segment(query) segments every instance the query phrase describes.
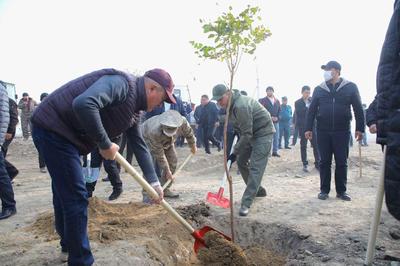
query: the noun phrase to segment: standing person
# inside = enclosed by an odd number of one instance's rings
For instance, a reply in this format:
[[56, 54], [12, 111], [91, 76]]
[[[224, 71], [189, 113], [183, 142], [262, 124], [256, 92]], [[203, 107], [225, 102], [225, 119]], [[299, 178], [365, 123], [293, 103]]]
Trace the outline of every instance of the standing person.
[[219, 152], [221, 149], [221, 143], [214, 137], [215, 129], [219, 126], [218, 119], [218, 114], [219, 112], [216, 104], [210, 101], [208, 95], [201, 95], [201, 105], [202, 107], [199, 122], [202, 129], [203, 135], [203, 143], [205, 147], [205, 151], [207, 154], [211, 154], [209, 140], [217, 147]]
[[87, 214], [88, 198], [79, 155], [87, 154], [98, 147], [103, 158], [107, 160], [113, 160], [119, 148], [117, 144], [111, 142], [110, 138], [117, 137], [128, 129], [129, 137], [135, 138], [136, 158], [148, 183], [158, 192], [159, 198], [155, 202], [160, 202], [163, 197], [163, 192], [154, 169], [151, 157], [138, 128], [137, 121], [141, 110], [150, 111], [164, 101], [175, 103], [172, 93], [174, 85], [170, 76], [167, 72], [161, 69], [154, 69], [146, 72], [144, 76], [137, 77], [131, 74], [113, 69], [102, 69], [82, 76], [67, 83], [49, 95], [45, 100], [35, 111], [32, 117], [33, 131], [33, 139], [36, 146], [43, 155], [52, 180], [53, 201], [55, 216], [56, 231], [60, 235], [62, 252], [68, 252], [68, 265], [92, 265], [94, 261], [90, 248], [87, 231]]
[[[0, 220], [8, 218], [16, 214], [16, 203], [14, 197], [13, 187], [12, 186], [10, 177], [7, 172], [5, 160], [4, 156], [2, 152], [0, 152], [0, 197], [2, 204], [2, 210], [0, 216]], [[10, 120], [9, 109], [9, 98], [8, 98], [6, 89], [0, 82], [0, 144], [2, 145], [5, 140], [6, 135]]]
[[226, 109], [231, 96], [231, 104], [229, 120], [233, 125], [235, 131], [239, 133], [240, 138], [234, 147], [234, 152], [227, 158], [234, 162], [237, 157], [237, 162], [242, 178], [246, 184], [246, 188], [242, 197], [239, 213], [240, 216], [247, 216], [255, 197], [265, 197], [267, 194], [265, 189], [261, 185], [262, 180], [267, 164], [272, 142], [273, 135], [275, 132], [270, 114], [263, 108], [259, 102], [249, 97], [242, 95], [236, 90], [231, 91], [227, 89], [225, 85], [220, 84], [213, 87], [213, 100], [216, 100], [221, 107]]
[[260, 103], [267, 109], [271, 116], [275, 130], [274, 137], [273, 136], [272, 156], [277, 157], [281, 157], [278, 153], [279, 133], [279, 118], [281, 109], [279, 100], [275, 98], [274, 93], [274, 88], [270, 86], [266, 88], [266, 90], [267, 96], [259, 100]]
[[282, 138], [284, 138], [284, 145], [285, 149], [292, 149], [289, 147], [290, 129], [290, 124], [292, 117], [292, 109], [290, 105], [288, 105], [288, 100], [286, 96], [284, 96], [283, 98], [282, 96], [282, 101], [281, 110], [279, 114], [279, 128], [280, 132], [279, 137], [279, 148], [281, 148]]
[[194, 117], [196, 122], [196, 144], [197, 148], [201, 148], [203, 145], [203, 129], [201, 125], [200, 121], [202, 110], [202, 105], [200, 104], [195, 107]]
[[28, 139], [31, 133], [31, 126], [30, 122], [31, 116], [37, 103], [30, 96], [29, 98], [29, 94], [25, 92], [23, 95], [22, 99], [20, 100], [18, 104], [18, 108], [21, 109], [21, 124], [23, 135], [24, 140]]
[[[361, 145], [364, 146], [368, 146], [367, 134], [366, 131], [363, 135], [363, 140], [362, 138]], [[362, 104], [364, 117], [365, 121], [364, 119], [365, 126], [367, 123], [366, 118], [367, 108], [366, 104]]]
[[[38, 151], [39, 166], [40, 172], [45, 173], [47, 172], [46, 168], [46, 164], [44, 160], [43, 155]], [[40, 96], [40, 101], [43, 102], [43, 101], [48, 95], [48, 93], [42, 93]]]
[[[16, 128], [17, 125], [19, 121], [18, 118], [18, 109], [17, 104], [13, 99], [9, 98], [9, 112], [10, 120], [7, 131], [3, 145], [1, 145], [1, 150], [3, 154], [4, 158], [6, 158], [7, 152], [8, 152], [8, 148], [15, 136]], [[7, 160], [5, 159], [5, 166], [8, 174], [11, 179], [11, 182], [17, 176], [19, 172], [17, 168]]]
[[399, 154], [400, 146], [400, 130], [399, 126], [400, 117], [399, 115], [400, 103], [399, 99], [400, 87], [398, 80], [399, 77], [400, 63], [399, 55], [400, 51], [400, 33], [399, 29], [400, 17], [400, 1], [396, 0], [394, 4], [394, 11], [387, 30], [380, 57], [377, 73], [377, 93], [375, 99], [369, 107], [367, 112], [369, 129], [371, 133], [377, 133], [377, 144], [386, 145], [386, 158], [384, 180], [385, 199], [388, 210], [391, 215], [400, 221], [400, 158]]
[[[153, 157], [154, 162], [157, 175], [162, 186], [166, 183], [168, 179], [171, 179], [177, 168], [178, 160], [174, 144], [178, 134], [183, 136], [187, 141], [192, 153], [195, 154], [197, 150], [196, 145], [196, 140], [193, 132], [186, 118], [182, 116], [175, 110], [170, 110], [159, 115], [155, 116], [145, 121], [142, 127], [143, 136], [150, 151]], [[164, 197], [174, 198], [178, 198], [179, 194], [170, 190], [172, 183], [164, 190]], [[144, 197], [144, 201], [146, 201], [145, 196]]]
[[362, 106], [358, 88], [355, 84], [340, 77], [341, 71], [341, 65], [335, 61], [331, 61], [320, 67], [325, 71], [324, 76], [325, 82], [315, 88], [312, 98], [307, 117], [306, 131], [305, 134], [306, 138], [311, 140], [313, 137], [312, 131], [315, 118], [317, 119], [317, 143], [321, 157], [320, 168], [320, 177], [321, 181], [320, 192], [317, 197], [322, 200], [326, 200], [329, 196], [331, 179], [331, 171], [332, 157], [334, 154], [336, 167], [335, 172], [335, 185], [338, 198], [349, 202], [351, 198], [347, 193], [347, 163], [349, 147], [351, 112], [351, 106], [353, 108], [356, 120], [356, 128], [355, 137], [357, 141], [361, 140], [364, 130], [364, 120]]
[[[308, 168], [307, 151], [307, 147], [308, 141], [305, 135], [307, 120], [307, 114], [309, 107], [311, 103], [311, 99], [310, 94], [311, 94], [311, 90], [309, 86], [303, 86], [301, 91], [303, 96], [295, 102], [295, 106], [296, 126], [298, 128], [300, 136], [301, 155], [301, 159], [303, 164], [303, 172], [309, 172]], [[316, 169], [319, 170], [320, 157], [318, 149], [317, 141], [316, 124], [313, 127], [313, 137], [310, 141], [313, 149], [314, 159], [314, 164]]]

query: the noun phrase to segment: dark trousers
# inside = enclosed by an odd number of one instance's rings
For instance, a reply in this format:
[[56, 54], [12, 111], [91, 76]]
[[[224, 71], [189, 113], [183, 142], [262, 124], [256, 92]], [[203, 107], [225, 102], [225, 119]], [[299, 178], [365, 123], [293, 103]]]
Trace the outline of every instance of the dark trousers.
[[209, 142], [210, 140], [212, 144], [218, 147], [220, 144], [218, 140], [214, 137], [215, 128], [212, 126], [203, 126], [203, 140], [205, 148], [205, 150], [208, 154], [210, 151], [210, 147]]
[[201, 148], [203, 144], [203, 128], [200, 126], [198, 126], [195, 132], [196, 132], [196, 144], [197, 148]]
[[8, 151], [8, 148], [13, 138], [9, 140], [5, 140], [5, 141], [1, 147], [1, 150], [3, 154], [6, 170], [11, 180], [12, 180], [17, 176], [19, 172], [17, 168], [7, 160], [5, 159]]
[[127, 150], [126, 155], [126, 160], [131, 164], [132, 164], [133, 154], [133, 149], [132, 145], [133, 145], [132, 141], [127, 138], [127, 134], [125, 133], [124, 133], [120, 142], [120, 152], [122, 155], [126, 146]]
[[293, 146], [297, 144], [297, 141], [299, 133], [299, 129], [295, 124], [294, 129], [292, 141], [292, 144]]
[[317, 131], [317, 141], [320, 154], [321, 158], [320, 167], [320, 182], [321, 180], [320, 188], [321, 192], [326, 193], [330, 192], [331, 175], [331, 171], [332, 157], [334, 154], [336, 167], [335, 172], [335, 183], [337, 195], [346, 192], [347, 176], [347, 162], [349, 150], [349, 145], [350, 131], [339, 131], [335, 132]]
[[280, 129], [279, 136], [279, 148], [281, 148], [282, 138], [284, 138], [284, 146], [286, 149], [289, 145], [290, 131], [290, 125], [289, 121], [285, 122], [279, 122], [279, 131]]
[[8, 174], [6, 167], [6, 161], [4, 158], [3, 153], [0, 152], [0, 197], [2, 204], [2, 208], [3, 210], [8, 209], [15, 209], [16, 203], [14, 197], [13, 186], [12, 188], [11, 180]]
[[63, 251], [68, 251], [68, 265], [92, 265], [94, 261], [90, 248], [87, 230], [87, 222], [88, 216], [87, 212], [88, 198], [81, 166], [79, 151], [74, 145], [64, 138], [57, 134], [34, 125], [32, 135], [35, 144], [40, 153], [42, 153], [52, 180], [53, 201], [55, 220], [55, 228], [60, 237], [60, 243]]
[[[305, 137], [305, 130], [302, 128], [299, 129], [300, 137], [301, 155], [301, 159], [304, 166], [308, 166], [307, 151], [307, 147], [308, 141]], [[316, 131], [317, 130], [313, 130], [313, 137], [311, 141], [311, 145], [313, 149], [314, 161], [315, 167], [318, 168], [319, 166], [320, 160], [320, 156], [318, 147], [317, 143], [318, 135]]]
[[385, 178], [384, 182], [385, 194], [385, 198], [388, 210], [399, 222], [400, 220], [400, 163], [400, 158], [399, 154], [400, 148], [400, 133], [394, 132], [387, 132], [387, 139], [385, 171]]

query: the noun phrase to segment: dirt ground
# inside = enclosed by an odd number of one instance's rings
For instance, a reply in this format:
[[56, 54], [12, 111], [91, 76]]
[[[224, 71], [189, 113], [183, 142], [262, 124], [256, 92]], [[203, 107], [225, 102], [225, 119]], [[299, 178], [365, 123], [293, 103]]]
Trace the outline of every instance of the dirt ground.
[[[255, 200], [247, 218], [240, 218], [237, 214], [244, 185], [234, 166], [231, 171], [234, 181], [235, 221], [236, 238], [240, 246], [247, 251], [246, 255], [252, 258], [251, 265], [267, 265], [262, 261], [257, 261], [258, 255], [250, 255], [264, 253], [266, 257], [278, 254], [286, 259], [286, 265], [362, 265], [365, 255], [373, 210], [382, 155], [378, 146], [372, 143], [367, 147], [363, 147], [363, 177], [359, 177], [358, 146], [353, 147], [350, 152], [349, 162], [348, 191], [353, 199], [350, 203], [335, 199], [334, 181], [329, 200], [321, 201], [316, 198], [319, 188], [319, 174], [314, 168], [308, 174], [302, 173], [299, 146], [291, 150], [281, 150], [282, 158], [270, 158], [263, 181], [269, 196]], [[120, 198], [110, 204], [105, 202], [112, 189], [109, 183], [99, 182], [89, 209], [89, 228], [92, 249], [97, 265], [200, 265], [192, 252], [193, 241], [190, 235], [181, 227], [159, 206], [145, 206], [141, 204], [141, 188], [129, 175], [123, 172], [124, 192]], [[36, 152], [32, 142], [16, 139], [10, 147], [8, 158], [21, 171], [14, 184], [18, 212], [16, 216], [0, 222], [0, 265], [62, 265], [58, 258], [60, 248], [52, 226], [50, 176], [39, 172]], [[213, 155], [206, 155], [202, 149], [191, 160], [178, 177], [173, 189], [180, 193], [180, 199], [168, 200], [174, 207], [181, 207], [180, 211], [197, 228], [207, 224], [229, 235], [229, 211], [211, 205], [209, 210], [202, 204], [208, 191], [217, 192], [222, 172], [222, 154], [213, 149]], [[400, 240], [396, 239], [400, 230], [400, 223], [390, 216], [384, 206], [377, 240], [375, 265], [387, 265], [397, 256], [400, 249]], [[190, 153], [186, 147], [177, 150], [181, 161]], [[200, 210], [193, 211], [188, 205], [203, 206]]]

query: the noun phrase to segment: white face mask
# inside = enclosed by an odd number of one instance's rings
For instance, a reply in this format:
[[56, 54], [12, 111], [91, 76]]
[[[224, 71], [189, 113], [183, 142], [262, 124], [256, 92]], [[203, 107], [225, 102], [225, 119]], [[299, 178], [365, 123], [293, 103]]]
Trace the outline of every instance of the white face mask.
[[165, 130], [163, 130], [163, 132], [166, 136], [171, 137], [172, 137], [176, 134], [177, 130], [176, 130], [172, 132], [168, 132]]
[[324, 77], [325, 81], [329, 81], [330, 80], [333, 78], [332, 75], [332, 71], [324, 71]]

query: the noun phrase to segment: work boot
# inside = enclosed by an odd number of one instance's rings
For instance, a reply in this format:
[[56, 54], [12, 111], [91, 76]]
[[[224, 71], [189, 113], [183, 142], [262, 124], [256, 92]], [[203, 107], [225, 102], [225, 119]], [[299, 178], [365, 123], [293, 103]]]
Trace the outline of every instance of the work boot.
[[115, 200], [122, 194], [123, 190], [122, 188], [116, 188], [114, 189], [113, 187], [113, 190], [111, 194], [108, 199], [111, 200], [109, 201]]
[[327, 193], [321, 192], [318, 194], [318, 199], [323, 200], [325, 200], [329, 198], [329, 195]]
[[174, 192], [167, 188], [167, 189], [164, 190], [164, 197], [167, 198], [179, 198], [179, 194], [175, 192]]
[[271, 156], [276, 157], [281, 157], [277, 152], [275, 152], [271, 154], [273, 155]]
[[305, 165], [303, 167], [303, 172], [309, 173], [307, 172], [309, 172], [308, 167], [309, 166]]
[[10, 217], [16, 214], [16, 208], [6, 208], [8, 209], [3, 209], [0, 215], [0, 220], [9, 218]]
[[266, 197], [267, 195], [266, 189], [264, 187], [260, 186], [256, 195], [256, 197]]
[[344, 201], [351, 201], [351, 197], [346, 193], [340, 193], [342, 194], [337, 194], [337, 195], [336, 197], [343, 200]]
[[239, 215], [242, 216], [247, 216], [249, 212], [249, 208], [247, 206], [243, 205], [242, 204], [239, 211]]

